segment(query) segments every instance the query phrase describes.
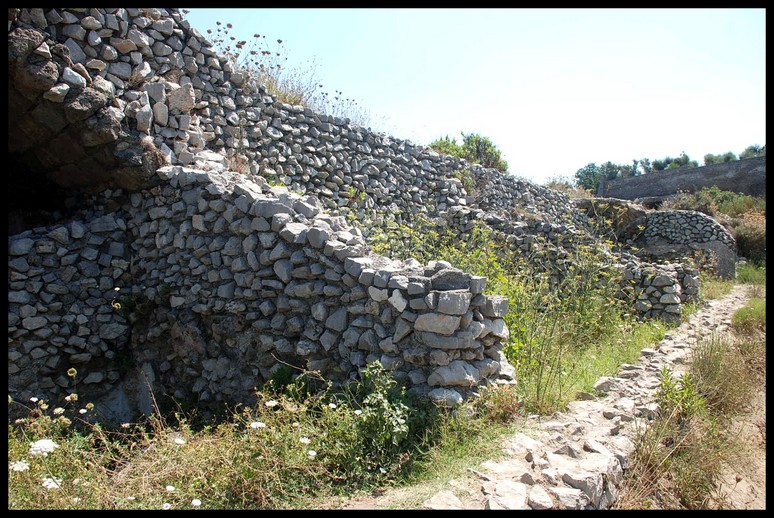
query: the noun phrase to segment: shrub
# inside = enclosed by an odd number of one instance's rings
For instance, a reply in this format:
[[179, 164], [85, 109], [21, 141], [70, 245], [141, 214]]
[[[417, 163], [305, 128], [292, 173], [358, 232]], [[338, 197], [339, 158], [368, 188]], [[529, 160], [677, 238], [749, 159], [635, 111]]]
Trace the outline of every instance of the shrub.
[[463, 140], [461, 145], [457, 144], [455, 139], [452, 139], [448, 136], [437, 139], [427, 146], [441, 153], [453, 156], [477, 163], [486, 168], [493, 168], [506, 175], [508, 171], [508, 165], [506, 161], [502, 159], [501, 152], [493, 142], [488, 138], [474, 133], [469, 134], [461, 133]]

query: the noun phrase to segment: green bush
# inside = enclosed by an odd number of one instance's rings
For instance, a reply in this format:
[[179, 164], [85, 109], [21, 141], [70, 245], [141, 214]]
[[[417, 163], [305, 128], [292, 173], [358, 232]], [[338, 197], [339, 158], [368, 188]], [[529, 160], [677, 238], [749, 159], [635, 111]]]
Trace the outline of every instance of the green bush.
[[504, 174], [508, 174], [508, 165], [506, 161], [502, 159], [501, 152], [493, 142], [488, 138], [475, 133], [469, 134], [462, 133], [462, 145], [457, 144], [455, 139], [450, 138], [448, 135], [432, 142], [427, 146], [441, 153], [461, 158], [480, 165], [487, 168], [493, 168]]

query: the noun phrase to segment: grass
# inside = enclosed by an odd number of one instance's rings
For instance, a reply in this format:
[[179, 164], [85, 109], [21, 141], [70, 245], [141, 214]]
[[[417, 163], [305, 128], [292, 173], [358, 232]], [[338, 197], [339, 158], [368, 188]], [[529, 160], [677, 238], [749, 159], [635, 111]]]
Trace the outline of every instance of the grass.
[[[202, 423], [193, 416], [154, 416], [140, 423], [129, 423], [110, 429], [90, 421], [88, 407], [64, 401], [61, 407], [47, 401], [9, 402], [9, 406], [28, 414], [9, 425], [8, 442], [9, 474], [9, 509], [293, 509], [315, 508], [322, 499], [358, 493], [408, 480], [417, 481], [437, 478], [440, 459], [490, 456], [498, 443], [487, 439], [503, 434], [518, 405], [510, 387], [494, 387], [466, 407], [449, 412], [408, 396], [377, 363], [367, 367], [363, 380], [335, 390], [310, 372], [283, 386], [274, 382], [258, 392], [259, 402], [254, 408], [238, 408], [220, 422]], [[31, 444], [46, 439], [56, 444], [46, 456], [33, 456]], [[482, 439], [491, 447], [480, 447]]]

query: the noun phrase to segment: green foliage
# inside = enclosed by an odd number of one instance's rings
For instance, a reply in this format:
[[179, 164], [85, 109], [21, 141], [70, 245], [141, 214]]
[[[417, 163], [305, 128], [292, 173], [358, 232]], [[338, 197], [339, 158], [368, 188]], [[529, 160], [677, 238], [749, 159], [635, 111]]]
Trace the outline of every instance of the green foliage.
[[747, 147], [739, 156], [740, 159], [744, 159], [757, 157], [762, 156], [766, 156], [766, 147], [754, 144]]
[[609, 161], [599, 165], [595, 163], [590, 163], [578, 170], [575, 174], [576, 181], [578, 185], [594, 193], [596, 192], [601, 181], [624, 177], [635, 176], [636, 170], [633, 166], [615, 164]]
[[442, 154], [463, 158], [467, 159], [464, 149], [452, 138], [447, 135], [441, 138], [436, 139], [428, 145], [428, 147]]
[[677, 169], [685, 167], [698, 167], [698, 162], [691, 160], [683, 151], [676, 159], [668, 156], [663, 159], [652, 161], [652, 168], [654, 172]]
[[577, 170], [575, 174], [576, 182], [579, 186], [593, 193], [597, 192], [602, 174], [601, 169], [596, 163], [589, 163], [584, 167]]
[[462, 133], [462, 145], [456, 144], [456, 139], [452, 139], [448, 135], [432, 142], [427, 146], [441, 153], [464, 159], [482, 165], [483, 167], [496, 169], [503, 174], [508, 174], [508, 165], [506, 161], [502, 159], [501, 152], [493, 142], [488, 138], [475, 133], [468, 134]]
[[742, 215], [750, 211], [765, 212], [766, 203], [765, 198], [752, 196], [720, 189], [716, 186], [703, 188], [695, 193], [683, 193], [663, 204], [661, 209], [682, 210], [695, 210], [711, 216], [722, 214], [733, 217]]
[[745, 264], [739, 264], [737, 267], [737, 281], [746, 284], [765, 286], [766, 282], [766, 271], [765, 266], [757, 266], [753, 264], [747, 263]]
[[732, 161], [739, 160], [733, 152], [729, 151], [721, 155], [706, 154], [704, 157], [704, 165], [709, 165], [727, 163]]
[[700, 393], [694, 380], [694, 376], [690, 372], [677, 379], [669, 368], [664, 367], [661, 372], [661, 384], [657, 393], [657, 399], [661, 408], [662, 415], [669, 419], [673, 419], [680, 423], [705, 414], [706, 410], [706, 402]]
[[[466, 419], [408, 394], [377, 361], [363, 369], [362, 379], [336, 389], [313, 372], [278, 369], [272, 381], [256, 394], [256, 406], [237, 409], [219, 423], [194, 423], [181, 415], [154, 416], [139, 423], [129, 423], [108, 429], [91, 421], [92, 404], [79, 404], [76, 396], [69, 396], [61, 408], [37, 399], [26, 405], [9, 400], [9, 405], [27, 416], [9, 424], [9, 509], [163, 509], [192, 509], [194, 498], [206, 509], [313, 508], [321, 497], [367, 489], [406, 477], [412, 466], [436, 455], [449, 444], [476, 444], [484, 432], [481, 420]], [[30, 457], [30, 444], [42, 438], [57, 443], [45, 457]], [[502, 417], [507, 406], [504, 393], [495, 398], [486, 393], [481, 398]], [[41, 483], [42, 477], [58, 478], [59, 488], [47, 489]], [[487, 420], [492, 413], [471, 409]]]

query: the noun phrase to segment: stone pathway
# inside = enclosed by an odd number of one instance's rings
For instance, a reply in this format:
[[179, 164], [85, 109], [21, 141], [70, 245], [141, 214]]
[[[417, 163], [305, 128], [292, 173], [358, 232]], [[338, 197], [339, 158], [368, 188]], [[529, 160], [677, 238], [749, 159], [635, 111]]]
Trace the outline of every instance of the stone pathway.
[[[667, 333], [662, 341], [653, 348], [644, 349], [637, 364], [622, 366], [616, 377], [603, 377], [594, 385], [601, 397], [589, 394], [571, 403], [567, 411], [547, 417], [530, 416], [527, 420], [530, 436], [520, 432], [504, 441], [505, 460], [483, 462], [480, 471], [468, 469], [475, 476], [449, 482], [449, 488], [438, 492], [421, 505], [426, 509], [608, 509], [617, 498], [617, 490], [633, 450], [638, 431], [647, 426], [658, 410], [654, 398], [662, 368], [667, 365], [675, 374], [686, 372], [690, 352], [699, 339], [728, 330], [732, 313], [748, 301], [747, 287], [739, 285], [726, 297], [709, 302], [686, 322]], [[380, 508], [380, 497], [367, 504], [351, 502], [344, 509]]]

